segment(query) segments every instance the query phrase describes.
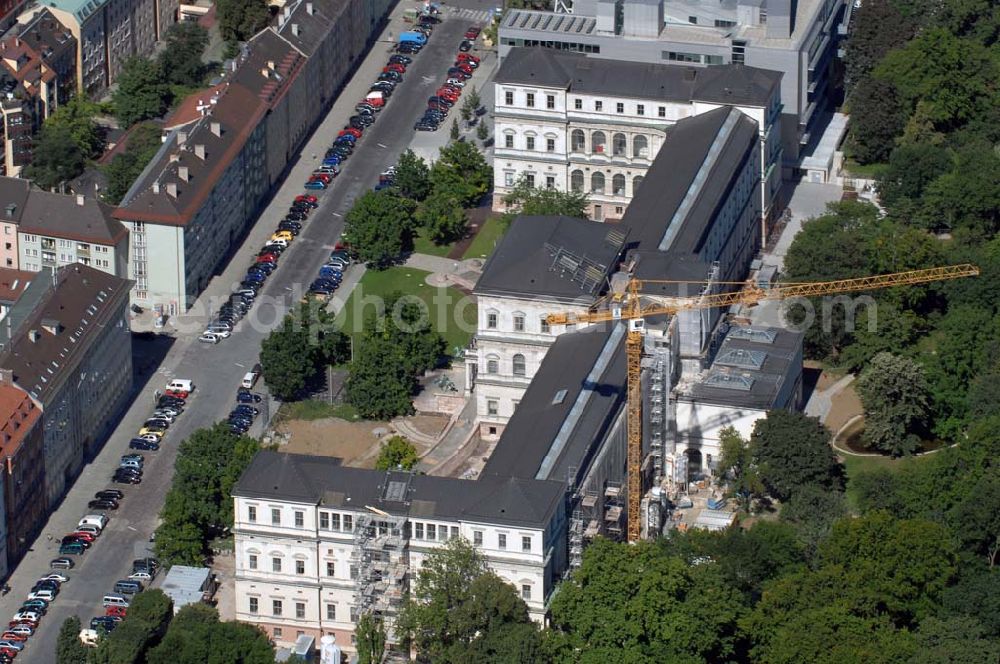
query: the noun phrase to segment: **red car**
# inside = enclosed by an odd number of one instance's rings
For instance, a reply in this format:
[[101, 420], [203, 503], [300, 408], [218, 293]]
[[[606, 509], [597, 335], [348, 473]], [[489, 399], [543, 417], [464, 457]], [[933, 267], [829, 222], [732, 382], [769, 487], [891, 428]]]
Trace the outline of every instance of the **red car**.
[[119, 606], [109, 606], [106, 610], [106, 616], [112, 616], [125, 617], [127, 613], [127, 607]]
[[277, 263], [278, 260], [276, 255], [272, 254], [264, 254], [257, 257], [256, 262], [259, 263]]
[[473, 40], [477, 38], [481, 32], [481, 28], [477, 26], [472, 26], [467, 29], [464, 35], [466, 39]]
[[351, 135], [359, 139], [362, 135], [362, 131], [358, 129], [352, 127], [348, 127], [338, 132], [338, 137], [346, 135]]
[[474, 66], [480, 64], [480, 58], [474, 55], [467, 53], [458, 53], [455, 59], [459, 62], [469, 62], [474, 63]]
[[462, 92], [462, 88], [451, 84], [445, 83], [447, 84], [442, 85], [442, 89], [450, 90], [454, 94], [461, 97]]
[[436, 93], [437, 96], [446, 100], [452, 103], [456, 103], [458, 99], [458, 95], [450, 90], [444, 88], [440, 88]]
[[79, 531], [70, 533], [69, 536], [89, 542], [94, 542], [96, 538], [94, 534], [86, 532]]
[[400, 63], [390, 63], [384, 67], [383, 72], [394, 71], [400, 74], [403, 74], [407, 71], [404, 65]]
[[306, 194], [295, 196], [295, 202], [304, 202], [314, 204], [318, 202], [318, 200], [316, 196]]
[[0, 648], [0, 653], [6, 657], [12, 660], [16, 657], [19, 651], [13, 648], [8, 648]]
[[27, 640], [29, 638], [25, 635], [14, 632], [8, 631], [0, 634], [0, 640], [6, 640], [22, 642]]
[[466, 62], [462, 61], [458, 61], [460, 62], [456, 62], [454, 66], [464, 72], [470, 76], [472, 76], [473, 72], [473, 67]]
[[178, 390], [171, 390], [167, 389], [169, 390], [165, 390], [165, 396], [168, 396], [181, 399], [185, 399], [189, 396], [189, 392]]

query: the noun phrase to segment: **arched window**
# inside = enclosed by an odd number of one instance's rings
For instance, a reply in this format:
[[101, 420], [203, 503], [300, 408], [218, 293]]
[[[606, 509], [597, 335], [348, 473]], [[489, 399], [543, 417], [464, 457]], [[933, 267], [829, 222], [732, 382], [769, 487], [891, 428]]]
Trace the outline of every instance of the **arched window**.
[[648, 158], [649, 154], [648, 145], [648, 139], [643, 135], [638, 135], [633, 140], [633, 157], [642, 158]]
[[592, 148], [592, 152], [595, 153], [601, 154], [605, 152], [606, 142], [606, 135], [601, 131], [595, 131], [592, 135], [591, 140]]
[[520, 354], [515, 354], [513, 357], [513, 374], [516, 376], [526, 376], [525, 360], [524, 355]]
[[495, 355], [491, 355], [487, 357], [487, 374], [494, 374], [494, 375], [499, 373], [499, 357]]
[[632, 183], [633, 188], [632, 195], [635, 196], [638, 191], [640, 186], [644, 180], [643, 176], [635, 176], [633, 179], [633, 185]]
[[627, 153], [627, 139], [624, 133], [617, 133], [613, 135], [613, 156], [625, 156]]
[[574, 170], [571, 174], [571, 190], [578, 193], [583, 192], [584, 188], [585, 177], [583, 171], [579, 170]]
[[612, 189], [615, 196], [625, 196], [625, 186], [626, 182], [624, 174], [615, 174], [612, 179]]
[[599, 172], [594, 172], [591, 177], [591, 193], [603, 194], [605, 187], [605, 177], [603, 173]]
[[584, 131], [580, 129], [574, 129], [571, 134], [571, 150], [574, 152], [584, 152], [586, 144]]

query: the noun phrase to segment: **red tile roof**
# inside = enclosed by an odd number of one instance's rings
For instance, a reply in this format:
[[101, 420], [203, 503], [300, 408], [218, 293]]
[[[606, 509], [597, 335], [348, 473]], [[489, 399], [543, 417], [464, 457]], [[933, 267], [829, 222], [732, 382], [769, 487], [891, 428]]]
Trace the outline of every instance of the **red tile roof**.
[[27, 393], [14, 385], [6, 384], [0, 384], [0, 457], [12, 457], [24, 440], [27, 433], [31, 431], [41, 417], [41, 408], [37, 406]]
[[0, 303], [9, 304], [13, 304], [18, 300], [32, 279], [38, 276], [38, 273], [17, 270], [6, 268], [0, 268]]

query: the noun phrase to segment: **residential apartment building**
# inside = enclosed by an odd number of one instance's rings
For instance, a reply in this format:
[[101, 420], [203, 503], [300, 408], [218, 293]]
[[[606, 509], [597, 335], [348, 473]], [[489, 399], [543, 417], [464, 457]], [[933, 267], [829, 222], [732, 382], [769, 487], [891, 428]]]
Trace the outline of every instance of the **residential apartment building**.
[[[25, 391], [12, 384], [10, 371], [0, 370], [0, 457], [4, 507], [3, 518], [6, 537], [2, 543], [6, 548], [6, 556], [0, 555], [0, 564], [13, 569], [32, 543], [45, 521], [48, 511], [48, 505], [43, 488], [45, 484], [44, 439], [41, 408]], [[8, 575], [4, 571], [0, 578], [4, 578]]]
[[33, 135], [40, 129], [42, 122], [67, 100], [75, 85], [76, 42], [71, 33], [46, 10], [31, 14], [27, 22], [16, 25], [0, 38], [0, 115], [2, 119], [2, 136], [0, 140], [3, 156], [0, 166], [3, 175], [17, 177], [30, 161]]
[[113, 215], [130, 229], [129, 276], [134, 282], [133, 303], [172, 315], [188, 309], [214, 274], [219, 263], [255, 221], [261, 205], [353, 69], [353, 64], [366, 48], [372, 33], [365, 31], [365, 4], [359, 0], [343, 3], [332, 0], [293, 3], [283, 11], [277, 27], [269, 27], [249, 41], [240, 56], [228, 64], [220, 83], [207, 91], [195, 93], [169, 118], [163, 146], [123, 199]]
[[799, 164], [800, 151], [818, 136], [836, 86], [834, 65], [839, 39], [846, 34], [853, 4], [842, 0], [738, 0], [722, 3], [699, 0], [573, 0], [571, 13], [564, 13], [567, 3], [557, 2], [558, 12], [512, 10], [506, 13], [499, 29], [501, 59], [514, 47], [535, 46], [585, 53], [588, 57], [651, 64], [676, 63], [699, 65], [741, 64], [781, 72], [782, 136], [784, 164], [789, 176]]
[[739, 65], [725, 65], [701, 68], [594, 59], [581, 54], [542, 48], [510, 48], [495, 78], [494, 112], [496, 144], [494, 153], [495, 205], [501, 207], [503, 196], [521, 176], [534, 186], [585, 193], [590, 203], [590, 217], [598, 221], [621, 218], [662, 147], [667, 130], [679, 120], [722, 107], [735, 107], [756, 121], [759, 128], [762, 226], [778, 205], [782, 174], [780, 132], [780, 73]]
[[31, 181], [16, 178], [0, 177], [0, 235], [0, 267], [15, 270], [19, 268], [18, 228], [21, 217], [29, 195], [31, 191]]
[[129, 282], [87, 266], [75, 264], [54, 271], [45, 267], [11, 308], [0, 331], [0, 369], [11, 372], [10, 383], [25, 391], [41, 407], [44, 438], [44, 497], [48, 505], [56, 504], [82, 468], [84, 461], [96, 453], [115, 426], [131, 392], [132, 378], [131, 334], [128, 323], [128, 300]]
[[534, 620], [543, 620], [552, 591], [566, 565], [564, 485], [557, 481], [495, 477], [476, 481], [343, 467], [338, 459], [260, 451], [233, 490], [237, 619], [261, 627], [279, 646], [293, 644], [298, 636], [335, 635], [341, 644], [353, 644], [353, 629], [359, 615], [372, 610], [392, 620], [425, 557], [450, 539], [462, 536], [481, 551], [494, 571], [518, 590]]
[[18, 301], [34, 278], [38, 276], [37, 273], [21, 271], [7, 268], [0, 268], [0, 322], [4, 319], [12, 306]]
[[125, 61], [134, 56], [144, 56], [151, 53], [157, 40], [163, 39], [170, 26], [175, 23], [179, 4], [176, 0], [43, 0], [39, 3], [71, 32], [76, 41], [77, 89], [91, 97], [99, 97], [114, 83]]

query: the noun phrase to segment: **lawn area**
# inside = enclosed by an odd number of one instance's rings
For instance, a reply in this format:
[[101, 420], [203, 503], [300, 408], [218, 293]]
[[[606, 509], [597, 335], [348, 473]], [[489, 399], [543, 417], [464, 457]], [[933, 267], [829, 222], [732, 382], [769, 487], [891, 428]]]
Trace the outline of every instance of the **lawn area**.
[[302, 401], [283, 403], [280, 409], [280, 417], [291, 420], [315, 420], [333, 417], [352, 421], [359, 418], [356, 409], [348, 404], [332, 404], [319, 400], [311, 399]]
[[421, 228], [413, 238], [414, 253], [424, 254], [443, 257], [448, 255], [454, 246], [454, 243], [439, 246], [433, 243], [430, 239], [425, 236], [426, 230]]
[[903, 459], [896, 459], [880, 456], [859, 456], [843, 454], [838, 454], [844, 464], [847, 477], [846, 497], [851, 510], [857, 510], [857, 495], [854, 489], [852, 480], [860, 474], [884, 468], [890, 471], [895, 472], [906, 463], [921, 463], [929, 457], [925, 455]]
[[886, 169], [889, 165], [880, 163], [864, 165], [861, 165], [848, 158], [844, 163], [843, 170], [853, 176], [863, 178], [874, 178], [882, 171]]
[[499, 218], [494, 217], [487, 220], [482, 228], [468, 248], [462, 259], [477, 258], [486, 258], [491, 254], [497, 243], [504, 233], [506, 228]]
[[[396, 267], [381, 271], [369, 270], [352, 293], [337, 318], [342, 330], [356, 336], [360, 335], [365, 315], [372, 315], [376, 310], [373, 298], [382, 298], [396, 291], [417, 297], [425, 303], [432, 328], [439, 332], [445, 338], [448, 354], [452, 354], [456, 346], [462, 348], [466, 347], [476, 327], [477, 311], [474, 299], [453, 288], [435, 288], [428, 285], [425, 280], [429, 272], [403, 267]], [[462, 321], [455, 318], [459, 309]]]

